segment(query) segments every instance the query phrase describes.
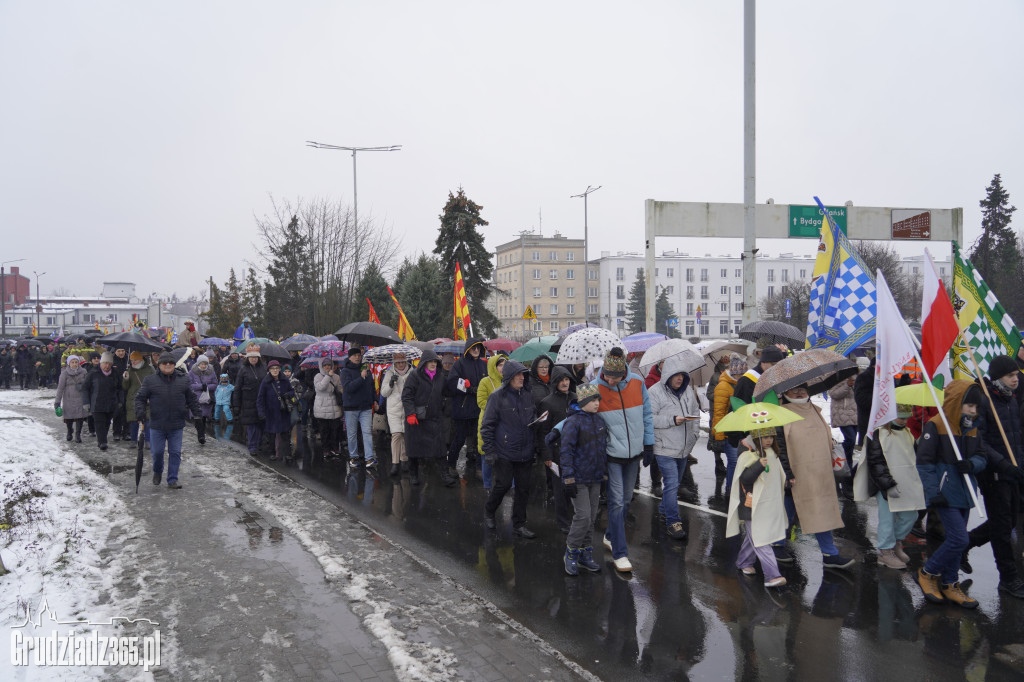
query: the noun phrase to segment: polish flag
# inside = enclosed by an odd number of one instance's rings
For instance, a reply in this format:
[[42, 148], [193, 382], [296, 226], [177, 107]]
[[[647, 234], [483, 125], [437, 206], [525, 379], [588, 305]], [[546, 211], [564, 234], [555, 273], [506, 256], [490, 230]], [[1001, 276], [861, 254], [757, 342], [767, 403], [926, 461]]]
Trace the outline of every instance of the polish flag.
[[926, 249], [927, 266], [923, 268], [922, 334], [921, 357], [927, 376], [934, 377], [936, 373], [951, 377], [948, 365], [949, 352], [960, 332], [956, 316], [948, 294], [941, 280], [930, 252]]

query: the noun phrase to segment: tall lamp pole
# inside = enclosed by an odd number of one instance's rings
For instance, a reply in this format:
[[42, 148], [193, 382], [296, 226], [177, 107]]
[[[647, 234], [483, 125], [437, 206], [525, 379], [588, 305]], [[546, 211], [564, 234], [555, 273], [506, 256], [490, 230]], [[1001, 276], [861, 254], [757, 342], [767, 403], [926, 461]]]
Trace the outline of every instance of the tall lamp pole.
[[353, 163], [353, 199], [354, 227], [358, 228], [357, 176], [357, 153], [361, 151], [380, 151], [385, 152], [400, 151], [402, 146], [398, 145], [371, 147], [359, 147], [341, 146], [322, 143], [314, 141], [306, 141], [307, 146], [317, 149], [342, 150], [351, 152]]
[[581, 194], [573, 195], [569, 198], [584, 198], [584, 299], [585, 321], [589, 327], [589, 306], [588, 302], [589, 278], [588, 239], [588, 206], [587, 202], [589, 194], [601, 189], [602, 186], [594, 187], [588, 185], [587, 189]]
[[24, 257], [0, 263], [0, 338], [6, 338], [6, 285], [5, 267], [7, 264], [25, 261]]
[[33, 271], [36, 279], [36, 291], [37, 295], [36, 316], [37, 320], [36, 327], [36, 333], [39, 334], [40, 324], [40, 316], [42, 308], [40, 302], [39, 279], [41, 276], [46, 274], [46, 272], [40, 273]]

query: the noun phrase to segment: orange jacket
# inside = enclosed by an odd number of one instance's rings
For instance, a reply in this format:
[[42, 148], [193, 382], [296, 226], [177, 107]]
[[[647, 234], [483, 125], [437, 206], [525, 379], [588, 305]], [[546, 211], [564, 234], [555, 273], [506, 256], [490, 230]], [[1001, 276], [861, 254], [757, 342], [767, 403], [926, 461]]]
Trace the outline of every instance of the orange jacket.
[[730, 398], [732, 397], [737, 380], [731, 376], [728, 372], [722, 372], [720, 376], [720, 380], [714, 391], [714, 399], [712, 419], [712, 433], [715, 440], [724, 440], [726, 437], [725, 432], [720, 433], [713, 428], [719, 421], [719, 420], [731, 412]]

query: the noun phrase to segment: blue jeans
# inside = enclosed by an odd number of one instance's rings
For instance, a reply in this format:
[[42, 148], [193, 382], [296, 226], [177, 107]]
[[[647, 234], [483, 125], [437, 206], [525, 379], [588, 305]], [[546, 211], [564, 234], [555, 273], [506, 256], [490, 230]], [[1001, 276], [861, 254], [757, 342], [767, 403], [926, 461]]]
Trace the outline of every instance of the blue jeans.
[[959, 569], [962, 553], [968, 548], [969, 538], [966, 527], [970, 510], [946, 507], [935, 507], [945, 530], [945, 540], [926, 562], [924, 569], [929, 574], [941, 576], [941, 582], [948, 585], [959, 581]]
[[731, 490], [732, 481], [734, 474], [738, 457], [737, 447], [731, 445], [726, 439], [723, 451], [726, 457], [727, 463], [725, 490], [725, 496], [728, 497]]
[[359, 432], [362, 436], [366, 461], [374, 461], [371, 427], [372, 409], [364, 410], [348, 410], [344, 412], [345, 422], [347, 433], [348, 452], [350, 458], [359, 458], [358, 445]]
[[[129, 438], [131, 442], [137, 442], [139, 429], [139, 421], [132, 421], [128, 423], [129, 429]], [[149, 431], [147, 428], [144, 432], [147, 443], [149, 439]]]
[[892, 512], [884, 495], [879, 491], [876, 495], [878, 506], [878, 521], [876, 545], [878, 549], [891, 549], [895, 547], [897, 540], [901, 540], [907, 536], [917, 519], [918, 511], [910, 511]]
[[839, 426], [843, 439], [842, 446], [847, 460], [851, 467], [853, 463], [853, 455], [857, 434], [857, 425]]
[[608, 458], [607, 468], [608, 472], [607, 501], [608, 521], [606, 535], [612, 546], [613, 559], [628, 556], [628, 547], [626, 542], [624, 525], [639, 472], [640, 458], [636, 457], [628, 460], [616, 458]]
[[483, 481], [483, 486], [488, 489], [492, 487], [492, 467], [485, 456], [480, 458], [481, 464], [481, 474]]
[[154, 473], [162, 473], [164, 468], [164, 455], [165, 443], [168, 453], [168, 463], [166, 481], [170, 483], [177, 481], [181, 458], [183, 429], [169, 430], [163, 430], [151, 428], [147, 428], [151, 450]]
[[658, 466], [662, 475], [663, 491], [659, 509], [665, 517], [667, 527], [681, 521], [677, 500], [677, 493], [680, 481], [685, 471], [687, 460], [685, 456], [681, 458], [675, 458], [664, 456], [656, 456]]
[[[825, 555], [836, 556], [840, 553], [835, 546], [832, 531], [825, 531], [814, 534], [820, 550]], [[791, 526], [795, 524], [797, 519], [795, 504], [791, 495], [784, 495], [784, 507], [786, 511], [788, 520], [788, 525]], [[785, 546], [785, 539], [771, 544], [778, 546]]]

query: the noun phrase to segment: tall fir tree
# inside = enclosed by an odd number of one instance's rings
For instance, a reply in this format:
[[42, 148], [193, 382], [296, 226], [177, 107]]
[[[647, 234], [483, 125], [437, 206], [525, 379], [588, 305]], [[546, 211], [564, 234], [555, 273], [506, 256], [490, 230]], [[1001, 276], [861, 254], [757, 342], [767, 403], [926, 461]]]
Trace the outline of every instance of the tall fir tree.
[[264, 288], [262, 282], [258, 279], [254, 268], [250, 267], [247, 272], [245, 283], [242, 293], [242, 303], [243, 313], [250, 318], [250, 325], [256, 332], [258, 336], [267, 336], [268, 332], [266, 328], [264, 316]]
[[230, 338], [236, 325], [232, 325], [232, 321], [224, 307], [224, 299], [223, 292], [210, 278], [209, 283], [211, 296], [209, 309], [200, 315], [209, 325], [206, 335], [224, 338]]
[[456, 261], [460, 264], [469, 305], [473, 330], [476, 335], [493, 336], [500, 323], [485, 305], [491, 293], [492, 262], [490, 253], [484, 245], [484, 238], [477, 228], [487, 226], [488, 222], [481, 217], [482, 207], [468, 198], [460, 186], [457, 194], [450, 193], [440, 218], [441, 225], [433, 253], [438, 255], [441, 269], [447, 286], [449, 307], [453, 308], [454, 294], [454, 284]]
[[[418, 339], [427, 339], [450, 335], [453, 311], [452, 296], [437, 296], [437, 291], [443, 291], [446, 285], [444, 276], [438, 260], [423, 253], [414, 261], [407, 259], [399, 270], [393, 290]], [[390, 301], [388, 306], [392, 311], [397, 324], [398, 315]]]
[[243, 311], [242, 300], [242, 286], [238, 279], [233, 266], [229, 271], [229, 277], [221, 292], [221, 303], [230, 333], [233, 334], [238, 325], [240, 325], [245, 314]]
[[1002, 185], [1000, 174], [995, 174], [986, 191], [986, 198], [979, 202], [982, 210], [982, 232], [968, 257], [1015, 321], [1024, 319], [1024, 304], [1019, 293], [1024, 282], [1024, 269], [1017, 236], [1010, 226], [1016, 207], [1009, 204], [1009, 194]]
[[387, 324], [382, 310], [387, 307], [392, 307], [387, 290], [388, 284], [376, 262], [371, 262], [364, 270], [359, 284], [356, 289], [353, 303], [354, 321], [365, 321], [369, 319], [369, 307], [367, 303], [367, 298], [372, 303], [382, 323]]
[[[662, 289], [656, 300], [656, 331], [664, 334], [671, 338], [680, 338], [680, 334], [678, 324], [678, 317], [673, 305], [669, 300], [666, 287], [662, 287]], [[666, 322], [670, 319], [676, 319], [677, 323], [675, 327], [667, 327]]]
[[627, 309], [626, 326], [630, 334], [641, 332], [645, 330], [646, 324], [646, 286], [643, 268], [639, 268], [637, 272], [636, 278], [631, 288], [627, 305]]
[[298, 217], [293, 215], [285, 229], [284, 238], [275, 245], [268, 245], [267, 262], [267, 272], [272, 281], [266, 282], [263, 306], [263, 320], [268, 336], [287, 336], [296, 332], [309, 332], [313, 330], [310, 272], [308, 240], [304, 239], [299, 227]]

